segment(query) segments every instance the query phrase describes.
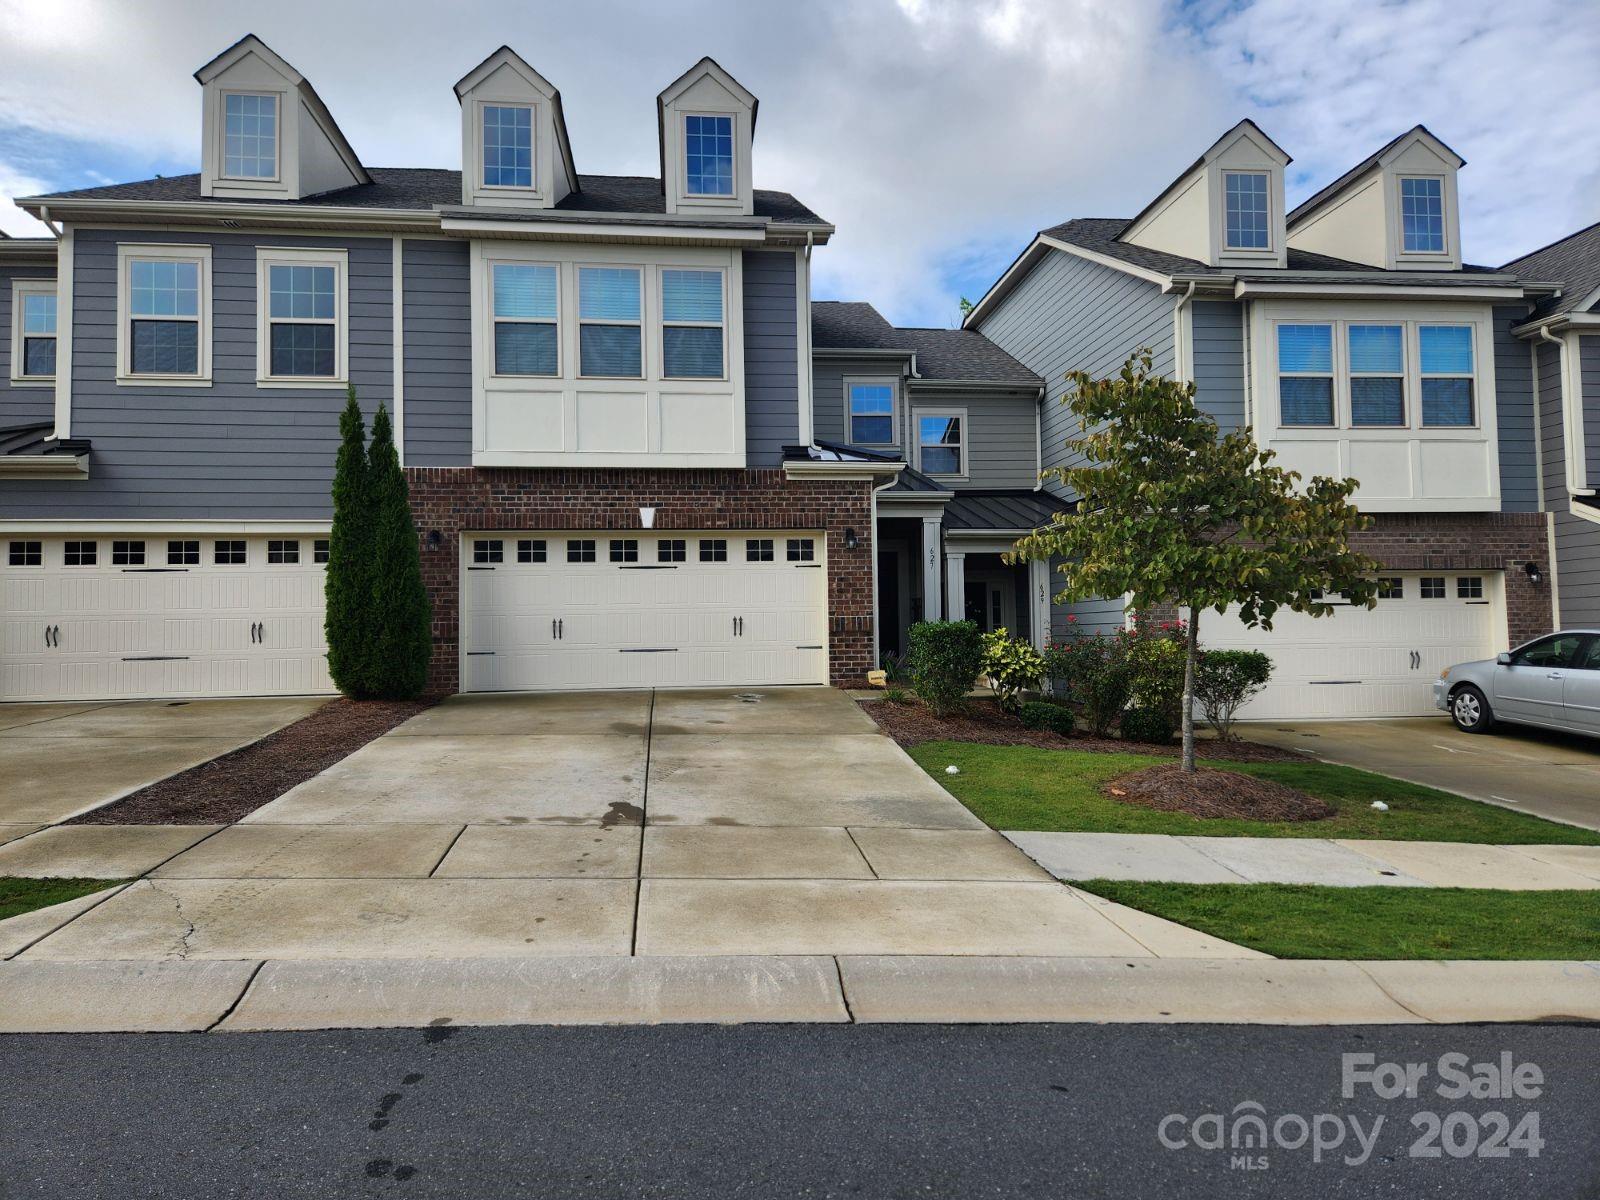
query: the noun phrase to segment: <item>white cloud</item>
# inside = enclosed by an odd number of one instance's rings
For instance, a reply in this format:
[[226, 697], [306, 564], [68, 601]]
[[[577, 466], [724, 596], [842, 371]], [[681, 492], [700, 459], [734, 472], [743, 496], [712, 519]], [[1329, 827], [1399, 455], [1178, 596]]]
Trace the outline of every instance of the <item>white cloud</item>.
[[38, 194], [46, 189], [46, 185], [39, 179], [18, 172], [4, 161], [0, 159], [0, 230], [12, 237], [29, 237], [46, 236], [50, 233], [46, 226], [11, 203], [9, 197]]
[[[246, 31], [256, 32], [313, 80], [365, 161], [373, 165], [457, 165], [460, 145], [452, 83], [495, 47], [508, 42], [561, 87], [580, 171], [599, 173], [655, 173], [654, 94], [704, 52], [714, 56], [762, 98], [756, 153], [758, 182], [792, 191], [840, 227], [834, 243], [816, 254], [818, 293], [871, 299], [900, 322], [950, 324], [958, 290], [979, 291], [1040, 227], [1074, 216], [1130, 215], [1238, 117], [1252, 115], [1310, 171], [1302, 195], [1420, 119], [1470, 160], [1462, 182], [1469, 255], [1494, 263], [1600, 216], [1600, 123], [1594, 122], [1600, 25], [1554, 0], [1526, 0], [1514, 13], [1489, 0], [1423, 0], [1387, 5], [1220, 0], [1179, 10], [1159, 0], [818, 0], [801, 8], [771, 0], [681, 0], [665, 7], [601, 0], [578, 6], [459, 2], [442, 23], [434, 2], [281, 0], [272, 5], [106, 0], [0, 0], [0, 123], [115, 148], [118, 162], [193, 162], [198, 153], [199, 93], [189, 73]], [[44, 168], [0, 141], [0, 196], [33, 191]], [[1530, 85], [1536, 79], [1559, 80], [1558, 104]]]

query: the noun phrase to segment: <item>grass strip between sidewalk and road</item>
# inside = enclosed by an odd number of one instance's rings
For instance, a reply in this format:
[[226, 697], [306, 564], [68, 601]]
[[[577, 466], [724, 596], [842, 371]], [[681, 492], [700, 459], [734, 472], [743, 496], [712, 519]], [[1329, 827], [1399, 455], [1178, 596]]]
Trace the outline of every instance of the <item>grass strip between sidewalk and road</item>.
[[1560, 890], [1543, 891], [1268, 884], [1190, 884], [1092, 880], [1071, 884], [1100, 896], [1280, 958], [1331, 959], [1600, 960], [1600, 891]]
[[127, 882], [120, 879], [44, 878], [0, 877], [0, 920], [72, 900]]
[[[994, 829], [1018, 831], [1095, 832], [1225, 836], [1376, 839], [1473, 843], [1600, 845], [1600, 833], [1549, 821], [1493, 805], [1357, 769], [1323, 762], [1211, 762], [1209, 766], [1273, 780], [1328, 802], [1338, 810], [1334, 816], [1314, 821], [1277, 822], [1203, 817], [1138, 807], [1104, 795], [1102, 788], [1116, 778], [1142, 768], [1172, 762], [1171, 758], [1135, 753], [1103, 753], [938, 741], [915, 746], [907, 752], [938, 782]], [[1387, 813], [1370, 808], [1373, 800], [1387, 803]], [[959, 775], [946, 774], [948, 765], [957, 766]]]

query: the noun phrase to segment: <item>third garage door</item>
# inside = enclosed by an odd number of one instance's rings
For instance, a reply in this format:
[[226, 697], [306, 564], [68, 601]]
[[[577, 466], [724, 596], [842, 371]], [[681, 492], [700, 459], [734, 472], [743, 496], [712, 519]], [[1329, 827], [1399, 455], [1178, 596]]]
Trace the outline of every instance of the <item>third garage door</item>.
[[650, 687], [739, 686], [827, 683], [827, 652], [825, 535], [818, 531], [582, 533], [531, 532], [466, 535], [462, 548], [462, 691], [524, 691]]
[[1412, 573], [1383, 576], [1383, 593], [1373, 609], [1336, 604], [1334, 614], [1319, 618], [1280, 609], [1271, 631], [1248, 629], [1232, 617], [1205, 611], [1199, 628], [1204, 648], [1260, 649], [1272, 657], [1274, 668], [1271, 684], [1240, 715], [1246, 719], [1325, 719], [1430, 715], [1435, 712], [1430, 686], [1444, 666], [1491, 657], [1505, 647], [1505, 625], [1500, 598], [1502, 579], [1498, 574]]

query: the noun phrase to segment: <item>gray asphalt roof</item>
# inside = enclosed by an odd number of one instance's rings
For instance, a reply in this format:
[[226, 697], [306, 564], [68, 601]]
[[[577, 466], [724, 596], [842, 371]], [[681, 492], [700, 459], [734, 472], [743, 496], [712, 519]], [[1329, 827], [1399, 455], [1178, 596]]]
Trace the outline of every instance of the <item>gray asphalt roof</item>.
[[901, 472], [893, 486], [885, 490], [882, 495], [943, 493], [951, 490], [943, 484], [937, 482], [921, 472], [907, 466]]
[[1537, 317], [1552, 316], [1574, 311], [1600, 287], [1600, 223], [1596, 223], [1547, 246], [1506, 264], [1502, 270], [1530, 278], [1564, 283], [1562, 296], [1547, 298], [1533, 314]]
[[1073, 504], [1044, 491], [974, 491], [962, 490], [946, 504], [944, 518], [946, 530], [1031, 530], [1050, 523], [1057, 512], [1073, 512]]
[[1169, 275], [1198, 273], [1231, 275], [1246, 278], [1282, 278], [1296, 272], [1351, 272], [1377, 277], [1395, 285], [1414, 285], [1420, 282], [1465, 286], [1482, 282], [1469, 276], [1496, 273], [1495, 268], [1464, 264], [1460, 273], [1420, 274], [1416, 272], [1384, 271], [1372, 266], [1292, 248], [1287, 251], [1286, 268], [1216, 268], [1197, 260], [1117, 240], [1131, 222], [1121, 218], [1079, 218], [1042, 230], [1041, 234], [1150, 270]]
[[817, 301], [812, 304], [812, 340], [814, 348], [835, 349], [884, 349], [903, 350], [917, 354], [917, 373], [924, 379], [958, 381], [967, 380], [1035, 386], [1042, 382], [1039, 376], [978, 332], [971, 330], [892, 326], [871, 304], [863, 302]]
[[[1287, 223], [1292, 224], [1302, 215], [1307, 214], [1323, 201], [1342, 190], [1346, 185], [1367, 172], [1392, 148], [1404, 139], [1419, 131], [1427, 134], [1442, 145], [1446, 144], [1424, 126], [1419, 124], [1396, 136], [1360, 162], [1307, 199], [1288, 214]], [[1450, 150], [1458, 158], [1462, 157], [1454, 151]]]
[[[430, 211], [436, 206], [460, 206], [462, 197], [460, 171], [428, 168], [369, 168], [373, 183], [340, 189], [296, 201], [262, 200], [251, 203]], [[562, 211], [664, 214], [666, 201], [657, 177], [578, 175], [580, 190], [570, 194], [553, 207]], [[188, 174], [53, 193], [40, 199], [90, 199], [202, 202], [199, 174]], [[754, 192], [754, 215], [779, 223], [824, 224], [824, 220], [788, 193], [759, 189]]]

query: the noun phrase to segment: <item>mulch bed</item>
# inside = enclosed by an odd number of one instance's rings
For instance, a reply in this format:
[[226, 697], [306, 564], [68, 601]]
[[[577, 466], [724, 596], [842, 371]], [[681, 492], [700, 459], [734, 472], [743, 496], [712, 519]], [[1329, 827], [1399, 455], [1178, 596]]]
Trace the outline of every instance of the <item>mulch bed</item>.
[[[1015, 716], [1005, 713], [994, 700], [968, 700], [965, 713], [938, 718], [921, 702], [897, 703], [879, 699], [859, 702], [866, 713], [901, 746], [908, 748], [930, 741], [947, 740], [1006, 746], [1025, 746], [1107, 753], [1141, 753], [1155, 755], [1178, 755], [1182, 749], [1176, 742], [1166, 745], [1136, 743], [1079, 732], [1066, 737], [1051, 732], [1026, 729]], [[1244, 741], [1218, 742], [1211, 738], [1196, 738], [1196, 753], [1198, 757], [1236, 761], [1303, 761], [1302, 757], [1284, 749]]]
[[1187, 776], [1177, 764], [1149, 767], [1112, 780], [1101, 791], [1117, 802], [1154, 810], [1179, 813], [1202, 818], [1223, 818], [1278, 822], [1316, 821], [1336, 815], [1335, 807], [1287, 785], [1234, 772], [1205, 768]]
[[329, 767], [405, 721], [430, 707], [435, 701], [353, 701], [339, 697], [313, 713], [256, 742], [155, 783], [106, 806], [74, 818], [64, 824], [231, 824]]

